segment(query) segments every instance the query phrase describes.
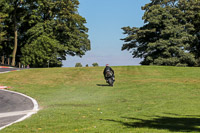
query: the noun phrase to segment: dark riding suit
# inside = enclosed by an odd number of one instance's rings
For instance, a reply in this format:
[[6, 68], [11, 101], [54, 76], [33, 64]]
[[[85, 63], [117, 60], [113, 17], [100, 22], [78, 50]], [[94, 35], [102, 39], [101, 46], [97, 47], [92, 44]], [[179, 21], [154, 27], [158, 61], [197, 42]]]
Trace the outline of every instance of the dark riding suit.
[[107, 81], [106, 77], [106, 73], [107, 71], [111, 71], [113, 74], [113, 78], [114, 76], [114, 71], [111, 67], [107, 66], [106, 66], [103, 72], [104, 76], [104, 77]]

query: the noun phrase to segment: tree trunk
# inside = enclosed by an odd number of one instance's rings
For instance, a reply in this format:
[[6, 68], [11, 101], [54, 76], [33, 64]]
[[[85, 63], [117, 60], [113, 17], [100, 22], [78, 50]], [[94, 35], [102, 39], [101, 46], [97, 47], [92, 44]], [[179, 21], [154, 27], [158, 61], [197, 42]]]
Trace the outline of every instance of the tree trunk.
[[1, 64], [4, 64], [4, 56], [2, 56], [2, 60]]
[[17, 29], [16, 16], [16, 9], [14, 12], [14, 47], [12, 55], [12, 64], [10, 65], [15, 66], [15, 62], [17, 49]]
[[10, 65], [10, 57], [8, 57], [7, 61], [8, 63], [6, 64]]

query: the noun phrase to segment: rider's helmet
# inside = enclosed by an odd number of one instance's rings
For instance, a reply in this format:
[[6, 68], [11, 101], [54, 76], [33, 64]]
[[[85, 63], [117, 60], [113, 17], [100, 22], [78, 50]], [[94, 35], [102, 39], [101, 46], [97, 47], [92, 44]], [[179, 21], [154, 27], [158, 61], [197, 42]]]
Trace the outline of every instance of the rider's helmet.
[[109, 64], [106, 64], [106, 66], [109, 66]]

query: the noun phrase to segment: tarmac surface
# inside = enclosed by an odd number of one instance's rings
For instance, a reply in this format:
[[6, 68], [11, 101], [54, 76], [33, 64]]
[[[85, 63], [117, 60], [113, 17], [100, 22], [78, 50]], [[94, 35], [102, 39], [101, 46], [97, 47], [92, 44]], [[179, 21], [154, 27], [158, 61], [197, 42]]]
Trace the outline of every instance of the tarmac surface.
[[23, 69], [17, 68], [1, 68], [0, 66], [0, 73], [3, 73], [13, 71], [21, 70]]
[[[7, 90], [1, 89], [0, 90], [0, 130], [15, 123], [23, 120], [30, 116], [38, 111], [38, 105], [36, 101], [30, 97], [23, 94]], [[18, 70], [20, 69], [14, 68], [0, 68], [0, 73], [1, 73]]]
[[29, 99], [21, 95], [8, 91], [0, 90], [0, 127], [2, 127], [8, 124], [13, 122], [26, 115], [26, 113], [27, 113], [34, 108], [34, 106], [33, 102]]

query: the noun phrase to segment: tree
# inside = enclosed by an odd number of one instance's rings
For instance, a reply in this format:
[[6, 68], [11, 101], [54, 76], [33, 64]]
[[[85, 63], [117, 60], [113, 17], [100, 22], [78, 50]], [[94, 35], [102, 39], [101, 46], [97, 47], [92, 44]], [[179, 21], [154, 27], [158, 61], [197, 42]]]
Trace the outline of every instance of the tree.
[[3, 49], [4, 47], [3, 42], [4, 41], [6, 40], [5, 34], [6, 35], [5, 27], [6, 27], [5, 23], [5, 19], [8, 15], [5, 13], [0, 12], [0, 50], [1, 64], [4, 64], [4, 57], [3, 52], [4, 54]]
[[2, 47], [3, 49], [2, 43], [5, 39], [6, 32], [4, 28], [5, 28], [5, 24], [4, 23], [5, 19], [7, 16], [7, 14], [3, 13], [0, 12], [0, 54], [1, 52]]
[[98, 63], [93, 63], [93, 65], [92, 63], [93, 67], [98, 67], [99, 66]]
[[47, 27], [45, 27], [43, 23], [39, 23], [35, 25], [35, 26], [28, 30], [27, 35], [32, 37], [28, 39], [27, 44], [26, 43], [23, 49], [22, 47], [22, 53], [23, 57], [21, 57], [22, 64], [29, 65], [30, 65], [33, 67], [38, 67], [57, 66], [61, 66], [62, 64], [62, 60], [60, 54], [58, 53], [64, 49], [64, 46], [60, 45], [59, 43], [52, 34], [53, 30], [52, 28], [54, 24], [54, 23], [49, 22]]
[[[79, 3], [78, 0], [0, 0], [0, 12], [9, 14], [5, 21], [6, 29], [7, 33], [6, 37], [7, 41], [3, 42], [4, 47], [2, 49], [3, 53], [4, 53], [9, 57], [12, 53], [12, 66], [16, 61], [20, 61], [24, 64], [29, 64], [35, 67], [47, 67], [46, 59], [51, 66], [62, 66], [62, 60], [66, 60], [66, 55], [78, 56], [82, 57], [90, 48], [90, 42], [87, 35], [88, 29], [84, 25], [86, 22], [85, 18], [79, 15], [78, 11], [78, 7]], [[42, 56], [38, 56], [37, 53], [49, 53]], [[41, 61], [39, 63], [36, 59]], [[38, 48], [42, 46], [44, 48]], [[52, 48], [48, 47], [52, 45]], [[51, 49], [55, 47], [55, 50]], [[33, 58], [33, 56], [36, 57], [38, 58]], [[42, 60], [44, 61], [42, 65]]]
[[20, 20], [23, 15], [22, 6], [22, 1], [20, 0], [1, 0], [0, 5], [2, 11], [5, 11], [1, 13], [5, 13], [4, 12], [9, 14], [9, 19], [11, 22], [10, 28], [11, 27], [13, 28], [14, 38], [14, 43], [12, 55], [12, 66], [15, 66], [15, 61], [17, 49], [18, 44], [17, 43], [18, 34], [17, 29], [18, 31], [18, 25], [20, 24]]
[[76, 62], [75, 67], [82, 67], [82, 64], [81, 63], [77, 63]]
[[[21, 27], [22, 29], [21, 25], [23, 22], [24, 17], [27, 15], [27, 7], [30, 3], [31, 0], [1, 0], [0, 3], [0, 9], [1, 13], [6, 13], [8, 14], [8, 18], [7, 16], [4, 23], [7, 27], [6, 29], [7, 33], [7, 40], [8, 41], [4, 42], [5, 47], [3, 52], [9, 57], [11, 54], [12, 60], [12, 66], [16, 66], [15, 65], [17, 54], [17, 50], [19, 46], [18, 44], [18, 40], [19, 36], [18, 31], [19, 31]], [[22, 27], [25, 29], [27, 28]], [[12, 51], [12, 52], [9, 51], [13, 50]], [[13, 43], [14, 41], [14, 45]]]
[[[70, 55], [75, 56], [75, 55], [80, 56], [80, 57], [84, 55], [86, 51], [90, 50], [90, 42], [87, 34], [88, 30], [84, 25], [86, 22], [85, 18], [81, 17], [78, 13], [77, 9], [79, 4], [78, 0], [66, 0], [62, 1], [58, 0], [50, 1], [52, 0], [42, 0], [44, 1], [39, 1], [36, 5], [37, 9], [36, 7], [33, 11], [32, 9], [31, 20], [31, 24], [35, 24], [27, 33], [28, 39], [28, 43], [25, 44], [26, 47], [23, 48], [24, 53], [23, 51], [22, 55], [27, 57], [28, 55], [29, 47], [31, 47], [32, 41], [37, 40], [38, 37], [41, 38], [40, 36], [45, 34], [45, 36], [52, 38], [61, 49], [57, 50], [55, 54], [53, 55], [57, 56], [58, 62], [61, 62], [61, 60], [66, 60], [66, 55]], [[22, 57], [21, 59], [24, 63], [28, 63], [25, 58]], [[28, 58], [32, 60], [31, 63], [35, 62], [36, 63], [33, 58]], [[43, 66], [47, 66], [45, 64], [44, 62]], [[40, 25], [40, 28], [37, 27]], [[42, 45], [45, 46], [45, 44]], [[39, 57], [42, 58], [42, 56]], [[36, 49], [39, 50], [41, 49]], [[32, 53], [35, 54], [37, 53]]]
[[183, 65], [194, 66], [196, 62], [195, 57], [190, 51], [191, 45], [196, 39], [193, 35], [194, 29], [194, 25], [190, 23], [185, 17], [185, 11], [180, 8], [179, 5], [178, 0], [170, 0], [166, 1], [160, 0], [152, 0], [152, 2], [141, 8], [145, 11], [143, 18], [145, 25], [139, 28], [135, 27], [132, 28], [128, 27], [123, 27], [124, 33], [128, 35], [125, 39], [120, 39], [127, 43], [123, 45], [122, 50], [132, 50], [133, 57], [137, 57], [145, 59], [140, 63], [143, 65], [148, 65], [152, 64], [159, 65], [169, 65], [173, 66], [183, 64]]
[[191, 44], [190, 48], [190, 52], [194, 54], [195, 58], [197, 61], [197, 65], [200, 66], [200, 1], [198, 0], [192, 0], [188, 2], [187, 0], [183, 0], [179, 2], [179, 8], [184, 11], [184, 17], [187, 21], [187, 22], [192, 24], [194, 26], [194, 30], [191, 34], [195, 37], [195, 41]]

